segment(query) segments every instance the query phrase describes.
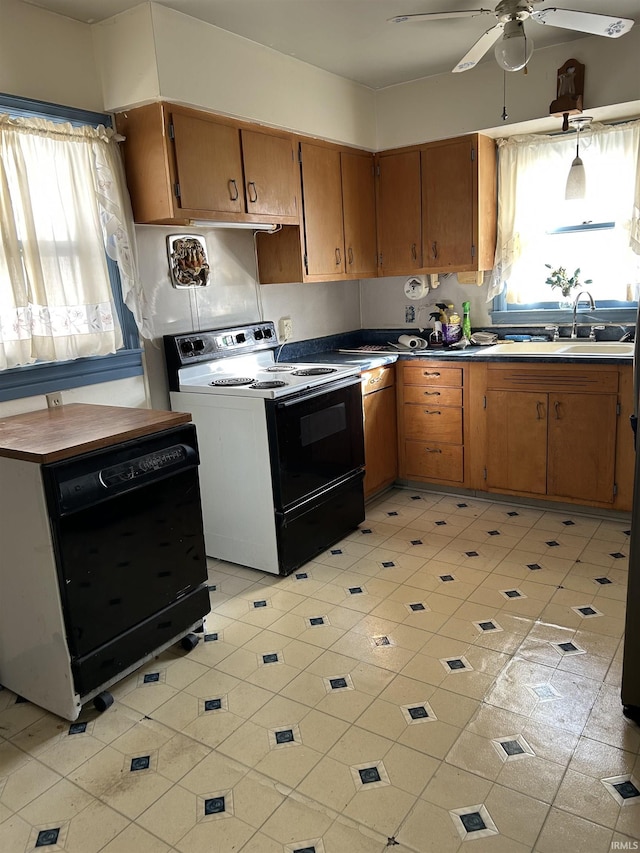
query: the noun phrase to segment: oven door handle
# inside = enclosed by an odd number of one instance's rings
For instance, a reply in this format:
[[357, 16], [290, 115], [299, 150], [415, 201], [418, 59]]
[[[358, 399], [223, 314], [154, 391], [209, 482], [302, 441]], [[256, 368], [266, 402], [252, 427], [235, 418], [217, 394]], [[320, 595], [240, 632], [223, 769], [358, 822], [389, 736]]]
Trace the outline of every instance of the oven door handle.
[[355, 385], [360, 385], [361, 381], [359, 375], [354, 375], [342, 380], [320, 386], [319, 388], [311, 389], [307, 392], [303, 392], [287, 400], [279, 402], [275, 405], [280, 409], [290, 407], [320, 396]]

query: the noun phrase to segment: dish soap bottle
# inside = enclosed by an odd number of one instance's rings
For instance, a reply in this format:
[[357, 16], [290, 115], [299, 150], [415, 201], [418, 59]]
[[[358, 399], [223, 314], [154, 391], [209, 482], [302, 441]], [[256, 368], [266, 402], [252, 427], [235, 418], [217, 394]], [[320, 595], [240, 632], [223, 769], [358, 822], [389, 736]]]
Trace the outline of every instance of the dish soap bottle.
[[464, 337], [469, 341], [471, 337], [470, 308], [470, 303], [466, 301], [462, 303], [463, 314], [462, 325], [462, 333]]

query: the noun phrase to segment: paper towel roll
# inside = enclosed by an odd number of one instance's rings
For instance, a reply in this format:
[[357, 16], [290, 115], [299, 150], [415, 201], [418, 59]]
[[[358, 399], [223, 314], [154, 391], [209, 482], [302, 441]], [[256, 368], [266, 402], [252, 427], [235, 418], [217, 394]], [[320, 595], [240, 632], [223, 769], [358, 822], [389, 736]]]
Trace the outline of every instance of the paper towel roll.
[[409, 349], [424, 349], [428, 346], [427, 341], [419, 337], [404, 334], [397, 339], [399, 344]]

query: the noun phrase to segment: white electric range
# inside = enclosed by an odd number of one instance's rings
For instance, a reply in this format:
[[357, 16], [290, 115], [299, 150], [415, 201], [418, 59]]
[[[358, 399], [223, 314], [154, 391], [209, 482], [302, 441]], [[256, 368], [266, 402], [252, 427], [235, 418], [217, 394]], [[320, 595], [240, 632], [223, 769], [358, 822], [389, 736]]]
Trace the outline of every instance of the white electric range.
[[364, 457], [361, 392], [357, 365], [281, 363], [275, 360], [279, 348], [274, 323], [261, 322], [248, 325], [164, 337], [172, 409], [191, 413], [197, 429], [201, 458], [200, 474], [206, 550], [208, 555], [273, 573], [288, 574], [354, 529], [364, 519], [363, 476]]

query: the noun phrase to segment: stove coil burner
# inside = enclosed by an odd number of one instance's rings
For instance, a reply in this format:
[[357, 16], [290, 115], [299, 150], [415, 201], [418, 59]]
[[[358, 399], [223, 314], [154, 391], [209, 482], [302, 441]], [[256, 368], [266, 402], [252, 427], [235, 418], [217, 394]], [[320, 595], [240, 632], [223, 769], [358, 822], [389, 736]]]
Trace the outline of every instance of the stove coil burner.
[[286, 364], [276, 364], [270, 367], [266, 368], [266, 372], [283, 372], [292, 371], [295, 369], [295, 365], [290, 364]]
[[283, 381], [271, 380], [269, 381], [264, 381], [254, 382], [250, 387], [254, 389], [260, 389], [262, 390], [279, 388], [289, 384]]
[[213, 386], [227, 387], [249, 385], [254, 382], [254, 378], [238, 377], [228, 377], [215, 380], [210, 383]]
[[292, 372], [292, 375], [297, 376], [311, 376], [328, 374], [336, 372], [337, 368], [323, 367], [314, 367]]

